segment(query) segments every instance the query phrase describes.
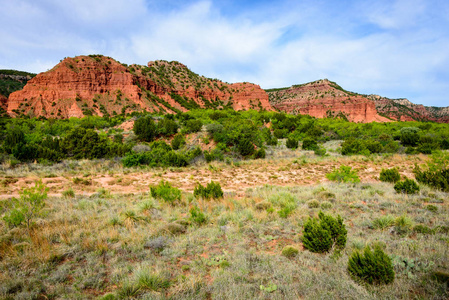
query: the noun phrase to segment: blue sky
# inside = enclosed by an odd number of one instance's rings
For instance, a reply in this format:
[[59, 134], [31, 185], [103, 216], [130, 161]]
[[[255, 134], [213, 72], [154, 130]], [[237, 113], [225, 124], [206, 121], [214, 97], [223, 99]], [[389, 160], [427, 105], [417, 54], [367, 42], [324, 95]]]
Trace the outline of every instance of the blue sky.
[[247, 81], [259, 84], [263, 88], [283, 87], [325, 78], [335, 81], [348, 90], [369, 94], [373, 93], [392, 98], [407, 98], [415, 103], [436, 106], [449, 106], [449, 0], [385, 0], [245, 1], [226, 0], [222, 1], [82, 0], [0, 0], [0, 69], [15, 69], [39, 73], [48, 70], [65, 57], [86, 54], [105, 54], [127, 64], [135, 63], [142, 64], [159, 59], [180, 61], [198, 74], [231, 82]]

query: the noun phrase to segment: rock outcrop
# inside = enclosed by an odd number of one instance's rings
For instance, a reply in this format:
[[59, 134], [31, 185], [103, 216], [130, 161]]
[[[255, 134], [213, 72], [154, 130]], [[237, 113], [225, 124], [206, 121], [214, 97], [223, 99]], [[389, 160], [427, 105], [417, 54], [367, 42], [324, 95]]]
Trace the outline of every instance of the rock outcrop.
[[1, 94], [0, 95], [0, 108], [4, 110], [8, 109], [7, 108], [7, 102], [8, 98]]
[[368, 98], [373, 100], [379, 113], [393, 120], [406, 121], [431, 121], [443, 123], [449, 123], [449, 107], [430, 107], [419, 104], [415, 104], [406, 99], [391, 99], [377, 95], [369, 95]]
[[344, 118], [352, 122], [360, 122], [364, 123], [376, 121], [377, 122], [387, 122], [391, 120], [379, 115], [377, 112], [374, 102], [362, 95], [350, 92], [343, 89], [335, 83], [325, 79], [300, 85], [295, 85], [289, 88], [268, 90], [270, 104], [275, 108], [288, 113], [297, 114], [307, 114], [318, 118], [331, 117], [339, 117]]
[[186, 111], [192, 108], [230, 106], [237, 110], [257, 109], [274, 110], [269, 103], [267, 93], [257, 85], [246, 83], [227, 84], [216, 79], [211, 79], [195, 74], [182, 64], [175, 62], [157, 61], [151, 62], [146, 66], [134, 65], [128, 66], [120, 63], [109, 57], [98, 55], [91, 55], [64, 59], [51, 70], [39, 74], [34, 78], [21, 90], [13, 93], [9, 96], [7, 108], [8, 113], [13, 116], [21, 115], [42, 116], [49, 118], [58, 118], [81, 117], [87, 115], [113, 115], [135, 111], [165, 112], [169, 113]]

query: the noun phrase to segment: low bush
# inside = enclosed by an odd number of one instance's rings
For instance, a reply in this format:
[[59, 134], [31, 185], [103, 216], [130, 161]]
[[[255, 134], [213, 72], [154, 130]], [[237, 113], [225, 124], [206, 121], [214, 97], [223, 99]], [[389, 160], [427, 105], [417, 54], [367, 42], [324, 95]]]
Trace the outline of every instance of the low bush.
[[194, 189], [194, 193], [193, 193], [196, 198], [211, 199], [216, 199], [223, 198], [223, 192], [220, 183], [216, 183], [213, 181], [209, 182], [206, 187], [202, 186], [199, 182], [198, 184]]
[[140, 153], [128, 153], [122, 160], [123, 165], [126, 167], [130, 167], [142, 165], [148, 165], [152, 167], [162, 166], [161, 167], [167, 166], [178, 167], [183, 167], [188, 166], [187, 157], [180, 153], [176, 152], [172, 150], [167, 150], [163, 148], [153, 148], [152, 151]]
[[436, 189], [441, 190], [445, 192], [449, 192], [449, 168], [444, 168], [440, 170], [431, 171], [431, 170], [424, 171], [417, 167], [414, 170], [415, 177], [418, 182], [428, 185]]
[[190, 221], [199, 225], [205, 224], [207, 221], [207, 217], [199, 207], [195, 206], [191, 208], [189, 212], [190, 212]]
[[296, 208], [296, 204], [293, 202], [287, 202], [287, 203], [283, 205], [283, 206], [278, 212], [279, 216], [282, 218], [287, 218]]
[[380, 174], [380, 181], [387, 182], [395, 183], [400, 180], [400, 175], [397, 169], [395, 168], [391, 168], [393, 169], [382, 169], [382, 170]]
[[419, 186], [414, 180], [408, 178], [403, 181], [398, 181], [394, 186], [394, 188], [397, 193], [412, 194], [418, 193], [420, 189]]
[[151, 196], [155, 198], [164, 200], [164, 201], [169, 203], [173, 203], [176, 201], [181, 199], [181, 192], [178, 188], [172, 187], [170, 183], [162, 180], [157, 186], [151, 186], [150, 188]]
[[20, 196], [18, 199], [14, 198], [12, 200], [12, 209], [6, 213], [3, 219], [9, 226], [19, 226], [23, 223], [25, 224], [30, 234], [31, 225], [32, 226], [35, 218], [44, 216], [43, 208], [46, 206], [45, 201], [47, 197], [47, 193], [49, 189], [41, 181], [36, 182], [34, 187], [26, 188], [20, 192]]
[[253, 143], [248, 139], [243, 139], [239, 142], [238, 146], [238, 150], [241, 155], [245, 157], [248, 156], [252, 155], [255, 151], [255, 148]]
[[140, 140], [149, 142], [153, 141], [157, 134], [157, 128], [155, 123], [152, 118], [153, 117], [147, 116], [145, 116], [140, 118], [135, 121], [133, 126], [133, 130], [136, 135]]
[[187, 120], [186, 124], [185, 125], [185, 131], [188, 133], [192, 133], [197, 132], [201, 130], [203, 125], [201, 121], [202, 120]]
[[405, 215], [401, 215], [403, 216], [397, 217], [394, 221], [394, 226], [395, 224], [394, 230], [397, 234], [401, 235], [405, 235], [409, 233], [412, 230], [414, 223], [412, 219]]
[[319, 148], [316, 140], [311, 138], [306, 138], [303, 140], [302, 149], [307, 150], [317, 150]]
[[262, 159], [266, 157], [266, 154], [265, 149], [261, 148], [257, 150], [256, 150], [254, 154], [254, 158], [257, 159]]
[[318, 208], [320, 206], [320, 202], [318, 200], [314, 199], [311, 200], [310, 199], [307, 203], [307, 206], [310, 208]]
[[327, 151], [326, 150], [324, 147], [316, 147], [318, 148], [314, 149], [314, 154], [318, 156], [325, 156]]
[[304, 225], [304, 230], [302, 240], [304, 247], [313, 252], [322, 253], [329, 252], [334, 247], [339, 250], [343, 249], [346, 245], [347, 233], [343, 220], [339, 215], [335, 218], [320, 211], [317, 218], [309, 218]]
[[177, 150], [184, 146], [186, 143], [186, 141], [183, 135], [181, 134], [177, 134], [173, 139], [171, 142], [171, 147], [172, 145], [173, 150]]
[[352, 170], [352, 168], [348, 166], [342, 165], [341, 165], [339, 169], [335, 169], [333, 172], [326, 174], [326, 178], [327, 178], [332, 181], [343, 182], [351, 182], [353, 183], [360, 182], [358, 175], [356, 170]]
[[298, 140], [294, 138], [290, 137], [289, 137], [286, 142], [286, 147], [290, 149], [297, 149], [298, 147]]
[[380, 247], [375, 247], [373, 253], [368, 245], [367, 246], [362, 254], [357, 250], [353, 252], [349, 258], [348, 265], [348, 271], [353, 278], [357, 280], [360, 280], [369, 284], [388, 284], [394, 281], [395, 275], [391, 259], [386, 255]]
[[288, 258], [295, 257], [299, 252], [299, 251], [296, 247], [292, 246], [285, 246], [282, 250], [282, 255]]

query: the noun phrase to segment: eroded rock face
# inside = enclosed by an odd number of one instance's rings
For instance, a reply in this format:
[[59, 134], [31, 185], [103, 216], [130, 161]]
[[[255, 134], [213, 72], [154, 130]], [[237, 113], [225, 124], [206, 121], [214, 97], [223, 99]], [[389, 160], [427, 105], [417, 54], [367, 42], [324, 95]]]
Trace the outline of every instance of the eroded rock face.
[[270, 104], [275, 108], [293, 114], [308, 114], [317, 118], [332, 117], [340, 117], [347, 118], [349, 121], [366, 123], [375, 121], [378, 122], [386, 122], [391, 121], [387, 118], [383, 117], [378, 114], [373, 101], [361, 95], [346, 91], [336, 84], [326, 79], [300, 85], [293, 86], [289, 88], [270, 91], [268, 92]]
[[267, 93], [257, 85], [244, 83], [228, 84], [200, 76], [188, 70], [186, 66], [176, 62], [168, 62], [162, 61], [150, 62], [148, 67], [136, 65], [129, 66], [123, 65], [111, 58], [97, 55], [91, 56], [80, 56], [73, 58], [67, 58], [62, 61], [51, 70], [37, 75], [22, 90], [12, 93], [8, 99], [7, 108], [8, 113], [13, 116], [21, 114], [51, 118], [58, 118], [81, 117], [87, 115], [114, 115], [126, 112], [137, 111], [164, 112], [171, 113], [179, 111], [185, 111], [195, 107], [230, 105], [236, 109], [273, 109], [269, 103]]
[[8, 98], [1, 94], [0, 95], [0, 107], [5, 110], [7, 109], [7, 102]]
[[394, 120], [407, 121], [431, 121], [443, 123], [449, 123], [449, 107], [429, 107], [411, 102], [407, 99], [391, 99], [375, 95], [371, 95], [367, 96], [375, 102], [376, 108], [381, 114]]

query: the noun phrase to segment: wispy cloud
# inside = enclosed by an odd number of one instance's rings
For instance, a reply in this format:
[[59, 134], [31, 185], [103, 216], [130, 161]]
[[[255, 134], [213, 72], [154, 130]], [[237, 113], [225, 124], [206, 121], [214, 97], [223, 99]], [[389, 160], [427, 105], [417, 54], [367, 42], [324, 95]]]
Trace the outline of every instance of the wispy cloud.
[[123, 62], [144, 64], [151, 59], [179, 60], [197, 73], [231, 82], [238, 81], [252, 81], [266, 88], [291, 85], [326, 77], [339, 83], [347, 89], [367, 93], [376, 93], [391, 97], [406, 97], [415, 102], [441, 106], [448, 105], [449, 50], [449, 3], [441, 0], [350, 1], [338, 2], [328, 0], [310, 1], [206, 1], [96, 0], [70, 0], [66, 1], [46, 0], [0, 0], [0, 39], [0, 68], [13, 68], [38, 72], [48, 70], [63, 57], [81, 54], [100, 53], [111, 56]]

